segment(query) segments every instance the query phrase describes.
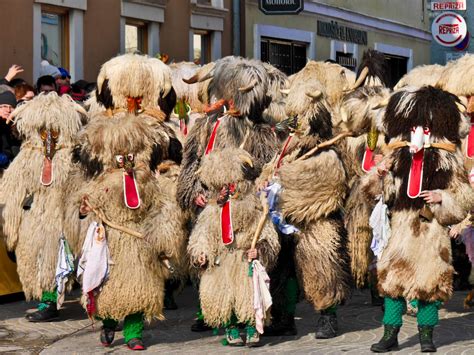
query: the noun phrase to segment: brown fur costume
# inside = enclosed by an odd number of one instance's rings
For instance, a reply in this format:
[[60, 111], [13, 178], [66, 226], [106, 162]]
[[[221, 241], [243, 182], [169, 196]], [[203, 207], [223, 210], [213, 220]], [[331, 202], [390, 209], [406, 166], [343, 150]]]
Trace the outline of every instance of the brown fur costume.
[[[201, 275], [200, 288], [200, 298], [202, 310], [207, 324], [214, 327], [220, 326], [228, 322], [233, 311], [241, 323], [255, 323], [255, 312], [253, 306], [253, 287], [252, 278], [248, 276], [249, 264], [245, 252], [250, 249], [253, 236], [262, 213], [262, 206], [255, 192], [253, 168], [243, 160], [251, 162], [251, 157], [245, 150], [233, 148], [226, 148], [203, 157], [199, 174], [203, 183], [208, 187], [210, 201], [198, 217], [190, 237], [188, 251], [193, 264], [197, 264], [198, 257], [202, 254], [206, 256], [208, 261], [207, 268]], [[234, 243], [228, 246], [224, 245], [221, 239], [220, 222], [221, 207], [215, 202], [222, 188], [229, 183], [236, 183], [236, 193], [235, 198], [231, 198], [232, 210], [232, 224], [234, 232]], [[259, 258], [264, 266], [269, 268], [273, 265], [280, 250], [278, 236], [271, 222], [267, 221], [257, 243]]]
[[350, 294], [348, 266], [348, 257], [346, 247], [345, 233], [340, 214], [347, 188], [344, 167], [337, 151], [332, 147], [321, 150], [306, 160], [298, 160], [298, 158], [319, 143], [332, 137], [331, 117], [323, 94], [316, 98], [315, 92], [320, 92], [321, 86], [315, 82], [292, 86], [287, 100], [287, 114], [291, 117], [297, 117], [305, 135], [296, 140], [277, 175], [282, 187], [280, 198], [280, 208], [286, 220], [301, 229], [295, 235], [296, 241], [295, 261], [306, 297], [318, 311], [342, 302]]
[[332, 108], [341, 100], [344, 94], [344, 91], [350, 89], [353, 85], [355, 81], [355, 74], [351, 71], [337, 64], [324, 62], [308, 61], [304, 68], [290, 77], [290, 88], [294, 83], [303, 82], [310, 82], [316, 80], [320, 82], [324, 86], [327, 97], [327, 101]]
[[[160, 157], [155, 157], [157, 140], [147, 123], [132, 115], [120, 114], [105, 120], [98, 120], [91, 122], [81, 136], [80, 147], [77, 153], [82, 170], [93, 177], [85, 183], [77, 193], [72, 196], [67, 209], [67, 219], [70, 224], [70, 237], [77, 250], [82, 244], [86, 233], [77, 231], [77, 222], [81, 197], [87, 195], [92, 206], [101, 210], [108, 220], [143, 234], [145, 239], [138, 238], [104, 224], [111, 257], [110, 274], [97, 297], [97, 315], [102, 318], [121, 319], [130, 314], [143, 312], [147, 319], [154, 317], [162, 318], [162, 310], [164, 282], [169, 276], [168, 270], [160, 261], [160, 256], [168, 258], [172, 264], [178, 263], [185, 244], [185, 235], [182, 215], [171, 193], [154, 175], [153, 165], [159, 163]], [[116, 154], [134, 154], [135, 166], [134, 170], [141, 201], [140, 207], [136, 209], [128, 209], [124, 203], [122, 180], [123, 170], [116, 167]], [[88, 216], [85, 223], [100, 219], [93, 210]], [[163, 139], [160, 143], [161, 151], [168, 143]]]
[[374, 139], [375, 143], [371, 149], [373, 155], [381, 154], [384, 143], [384, 138], [377, 128], [377, 116], [383, 114], [383, 108], [376, 109], [382, 101], [388, 101], [391, 91], [386, 87], [389, 81], [385, 57], [382, 53], [369, 49], [363, 55], [355, 86], [362, 85], [347, 93], [342, 99], [334, 117], [334, 123], [339, 131], [349, 131], [353, 133], [353, 137], [349, 137], [339, 144], [343, 160], [347, 171], [350, 190], [345, 206], [345, 215], [344, 220], [348, 235], [351, 260], [351, 270], [357, 286], [362, 287], [366, 282], [369, 266], [373, 258], [373, 254], [370, 248], [372, 236], [369, 219], [373, 205], [367, 203], [363, 197], [360, 182], [361, 177], [366, 174], [362, 166], [363, 158], [370, 139]]
[[[434, 190], [442, 195], [442, 203], [429, 205], [434, 219], [424, 218], [420, 214], [425, 205], [423, 198], [409, 198], [407, 194], [408, 178], [411, 162], [411, 156], [408, 146], [393, 150], [386, 158], [391, 164], [391, 171], [383, 178], [383, 195], [391, 213], [391, 237], [378, 262], [378, 271], [379, 290], [383, 295], [393, 298], [403, 297], [409, 300], [414, 299], [431, 302], [438, 300], [446, 301], [452, 295], [452, 279], [454, 270], [451, 264], [450, 240], [446, 226], [461, 222], [474, 205], [474, 194], [468, 182], [463, 167], [460, 139], [467, 134], [469, 127], [466, 117], [460, 113], [457, 104], [458, 100], [455, 96], [432, 87], [408, 88], [395, 93], [391, 98], [382, 122], [390, 142], [399, 141], [410, 141], [410, 134], [412, 127], [420, 126], [429, 128], [431, 132], [430, 143], [449, 142], [456, 145], [457, 149], [455, 153], [435, 148], [425, 148], [422, 186], [422, 190]], [[370, 201], [382, 191], [381, 181], [374, 170], [364, 178], [362, 183]]]
[[[63, 214], [65, 194], [69, 173], [72, 167], [71, 155], [77, 134], [81, 127], [81, 116], [87, 113], [67, 95], [60, 97], [55, 93], [49, 94], [41, 94], [29, 102], [17, 108], [13, 113], [18, 131], [24, 140], [19, 154], [5, 172], [1, 180], [0, 199], [5, 206], [2, 213], [4, 221], [3, 229], [8, 248], [15, 251], [17, 259], [17, 270], [27, 299], [40, 299], [43, 291], [53, 291], [55, 287], [55, 272], [59, 247], [59, 240], [63, 231]], [[45, 149], [41, 135], [42, 130], [59, 132], [56, 144], [56, 152], [52, 158], [53, 179], [49, 187], [40, 183], [45, 155]]]

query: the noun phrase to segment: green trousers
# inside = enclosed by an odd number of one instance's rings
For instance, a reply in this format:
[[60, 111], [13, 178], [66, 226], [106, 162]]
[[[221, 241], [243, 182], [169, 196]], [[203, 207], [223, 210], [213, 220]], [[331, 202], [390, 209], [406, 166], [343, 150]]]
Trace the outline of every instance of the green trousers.
[[[124, 337], [126, 343], [132, 339], [137, 338], [142, 340], [142, 335], [144, 327], [144, 319], [142, 313], [135, 313], [125, 317], [124, 321], [123, 332]], [[115, 329], [118, 325], [118, 321], [113, 319], [108, 318], [102, 320], [104, 327]]]
[[[397, 327], [401, 327], [403, 323], [402, 318], [403, 314], [406, 310], [406, 302], [404, 298], [395, 298], [385, 297], [384, 300], [385, 310], [383, 320], [383, 324]], [[419, 326], [436, 326], [439, 321], [439, 317], [438, 312], [439, 302], [430, 302], [418, 301], [418, 306], [417, 321]]]
[[41, 300], [42, 303], [47, 302], [57, 303], [57, 292], [55, 291], [43, 291], [42, 295]]

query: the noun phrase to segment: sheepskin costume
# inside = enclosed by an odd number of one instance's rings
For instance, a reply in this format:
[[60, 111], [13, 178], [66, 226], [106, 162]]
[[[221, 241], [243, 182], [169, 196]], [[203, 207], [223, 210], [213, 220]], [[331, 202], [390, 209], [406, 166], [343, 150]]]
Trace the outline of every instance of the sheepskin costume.
[[344, 95], [333, 119], [337, 131], [352, 132], [353, 136], [347, 138], [339, 144], [340, 149], [347, 173], [350, 190], [345, 206], [345, 225], [348, 234], [352, 273], [357, 286], [362, 287], [366, 284], [369, 267], [374, 256], [370, 248], [372, 234], [369, 225], [369, 219], [372, 208], [361, 195], [360, 184], [360, 178], [375, 166], [374, 157], [378, 154], [382, 154], [382, 149], [384, 145], [384, 138], [377, 126], [377, 117], [383, 113], [384, 108], [380, 103], [388, 102], [391, 92], [387, 87], [389, 81], [386, 60], [382, 53], [373, 50], [369, 50], [364, 53], [356, 81], [351, 91]]
[[328, 102], [331, 107], [335, 107], [343, 97], [344, 93], [354, 85], [355, 81], [355, 75], [351, 70], [334, 63], [324, 62], [308, 61], [304, 68], [290, 77], [290, 89], [293, 83], [302, 82], [310, 82], [316, 80], [320, 82], [324, 86]]
[[[105, 232], [111, 260], [109, 276], [96, 296], [96, 316], [101, 318], [119, 320], [131, 314], [142, 313], [146, 319], [162, 318], [164, 283], [169, 276], [168, 270], [159, 258], [166, 258], [173, 264], [179, 263], [181, 254], [185, 249], [185, 240], [184, 222], [181, 212], [168, 188], [162, 185], [155, 175], [155, 171], [168, 144], [164, 138], [157, 145], [157, 139], [144, 121], [130, 115], [116, 115], [106, 120], [96, 120], [90, 123], [80, 137], [80, 142], [76, 149], [75, 157], [88, 180], [77, 193], [73, 194], [68, 202], [67, 215], [71, 244], [77, 252], [82, 245], [86, 236], [78, 227], [79, 207], [83, 196], [88, 196], [88, 200], [94, 209], [89, 214], [85, 220], [87, 224], [93, 221], [104, 222]], [[138, 206], [131, 206], [126, 196], [128, 191], [124, 182], [125, 175], [133, 176], [138, 190]], [[121, 230], [112, 227], [103, 221], [103, 217], [116, 224], [142, 234], [143, 238], [134, 236]], [[120, 167], [120, 158], [131, 164], [132, 168]]]
[[445, 68], [446, 67], [438, 64], [434, 64], [430, 65], [423, 65], [415, 67], [402, 77], [399, 81], [394, 87], [394, 90], [398, 90], [408, 86], [416, 86], [418, 87], [432, 85], [430, 86], [435, 86], [438, 82]]
[[181, 207], [185, 210], [195, 210], [194, 199], [201, 194], [206, 194], [206, 187], [196, 173], [206, 152], [217, 151], [225, 148], [238, 147], [244, 142], [243, 149], [250, 153], [255, 167], [259, 169], [276, 155], [278, 148], [278, 141], [270, 126], [264, 121], [263, 112], [269, 105], [271, 98], [267, 95], [269, 79], [265, 68], [257, 61], [244, 59], [237, 57], [225, 57], [215, 63], [214, 68], [202, 78], [199, 73], [188, 82], [195, 82], [199, 80], [209, 80], [208, 89], [209, 97], [213, 97], [215, 104], [207, 109], [207, 114], [197, 119], [193, 128], [189, 133], [184, 149], [182, 170], [178, 180], [178, 200]]
[[343, 302], [350, 293], [350, 279], [346, 237], [341, 212], [347, 189], [347, 179], [343, 164], [334, 145], [324, 148], [307, 158], [301, 157], [322, 142], [332, 138], [331, 115], [321, 83], [294, 83], [288, 95], [286, 110], [288, 116], [298, 118], [298, 128], [276, 173], [275, 181], [281, 184], [282, 189], [279, 198], [279, 208], [286, 221], [299, 229], [291, 236], [295, 241], [294, 258], [299, 279], [306, 298], [317, 311], [324, 311], [318, 324], [317, 337], [323, 322], [332, 318], [331, 322], [335, 322], [335, 307], [332, 315], [326, 314], [326, 310]]
[[[263, 212], [261, 204], [255, 193], [255, 187], [254, 183], [255, 173], [250, 154], [244, 150], [236, 148], [225, 148], [203, 157], [199, 171], [200, 180], [208, 187], [208, 196], [209, 202], [199, 215], [190, 237], [188, 249], [192, 264], [197, 265], [198, 256], [205, 255], [207, 259], [207, 268], [202, 272], [199, 291], [202, 310], [206, 323], [213, 327], [227, 325], [234, 313], [239, 323], [255, 324], [255, 313], [253, 299], [254, 290], [252, 280], [249, 276], [249, 265], [246, 252], [251, 248], [252, 239], [258, 223]], [[280, 250], [277, 234], [271, 223], [267, 221], [257, 243], [256, 247], [259, 252], [259, 259], [266, 268], [270, 269], [273, 265]], [[231, 217], [234, 239], [231, 244], [225, 245], [221, 235], [221, 207], [218, 203], [219, 196], [223, 187], [232, 184], [235, 188], [234, 193], [231, 197]]]
[[176, 106], [175, 106], [169, 123], [180, 139], [183, 142], [189, 131], [193, 125], [195, 120], [202, 112], [204, 108], [204, 104], [199, 100], [199, 84], [186, 84], [182, 79], [187, 79], [195, 75], [197, 71], [200, 67], [192, 62], [182, 62], [170, 64], [173, 89], [176, 93]]
[[3, 229], [9, 251], [14, 249], [17, 259], [17, 269], [26, 299], [41, 299], [43, 292], [52, 292], [56, 289], [55, 274], [60, 239], [63, 232], [63, 211], [65, 207], [65, 190], [72, 165], [71, 157], [77, 134], [81, 128], [81, 117], [87, 113], [67, 95], [59, 96], [55, 93], [39, 95], [32, 100], [18, 107], [13, 113], [16, 127], [23, 140], [20, 152], [1, 178], [0, 200], [4, 207], [2, 213], [4, 222]]
[[[463, 166], [461, 139], [467, 135], [469, 127], [466, 117], [460, 110], [462, 106], [456, 96], [429, 86], [420, 88], [408, 88], [394, 93], [389, 102], [382, 122], [392, 152], [384, 158], [389, 171], [382, 180], [374, 169], [363, 180], [362, 185], [371, 203], [381, 192], [390, 212], [390, 238], [379, 259], [377, 269], [379, 290], [385, 298], [385, 308], [384, 323], [395, 337], [401, 324], [404, 300], [419, 300], [418, 321], [423, 349], [432, 349], [432, 329], [437, 324], [438, 312], [435, 302], [448, 300], [452, 294], [453, 268], [451, 264], [450, 240], [447, 227], [463, 220], [474, 204], [474, 192], [468, 182]], [[441, 203], [428, 203], [420, 196], [421, 190], [437, 192], [441, 197]], [[381, 342], [373, 346], [387, 348], [389, 344]]]

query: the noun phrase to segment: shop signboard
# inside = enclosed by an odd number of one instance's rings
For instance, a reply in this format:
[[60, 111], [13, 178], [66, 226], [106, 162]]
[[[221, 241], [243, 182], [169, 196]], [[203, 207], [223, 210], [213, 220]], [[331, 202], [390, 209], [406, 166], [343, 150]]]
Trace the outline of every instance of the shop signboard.
[[444, 12], [439, 15], [433, 20], [432, 27], [432, 35], [436, 42], [441, 45], [447, 47], [454, 47], [460, 44], [465, 38], [467, 34], [467, 26], [466, 22], [462, 16], [456, 13], [452, 12]]
[[259, 8], [264, 14], [269, 15], [286, 15], [297, 14], [301, 12], [304, 8], [304, 0], [259, 0]]
[[466, 0], [448, 1], [450, 0], [446, 1], [432, 1], [431, 4], [431, 10], [434, 11], [443, 11], [450, 10], [465, 11], [466, 9]]

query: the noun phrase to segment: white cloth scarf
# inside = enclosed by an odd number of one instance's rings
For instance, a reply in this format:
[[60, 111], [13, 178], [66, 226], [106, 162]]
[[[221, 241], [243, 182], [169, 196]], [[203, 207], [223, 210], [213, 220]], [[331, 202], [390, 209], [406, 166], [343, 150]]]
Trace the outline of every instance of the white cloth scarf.
[[64, 301], [66, 284], [68, 280], [70, 275], [74, 272], [74, 259], [64, 235], [61, 235], [59, 243], [59, 248], [55, 276], [57, 295], [57, 308], [60, 309], [63, 302]]
[[252, 276], [253, 280], [254, 294], [253, 293], [256, 327], [258, 333], [263, 334], [264, 330], [264, 322], [267, 312], [272, 304], [272, 300], [269, 288], [270, 288], [270, 279], [265, 269], [262, 265], [257, 259], [252, 262], [253, 275]]
[[107, 278], [109, 272], [110, 256], [106, 238], [104, 226], [96, 222], [92, 222], [89, 226], [86, 237], [82, 249], [82, 254], [78, 266], [77, 277], [79, 278], [82, 274], [82, 290], [84, 294], [94, 290], [102, 285]]
[[376, 257], [380, 256], [387, 245], [391, 235], [391, 231], [390, 222], [388, 215], [388, 206], [384, 202], [383, 198], [381, 196], [378, 202], [373, 210], [369, 220], [369, 224], [373, 231], [373, 236], [371, 246], [372, 251]]

